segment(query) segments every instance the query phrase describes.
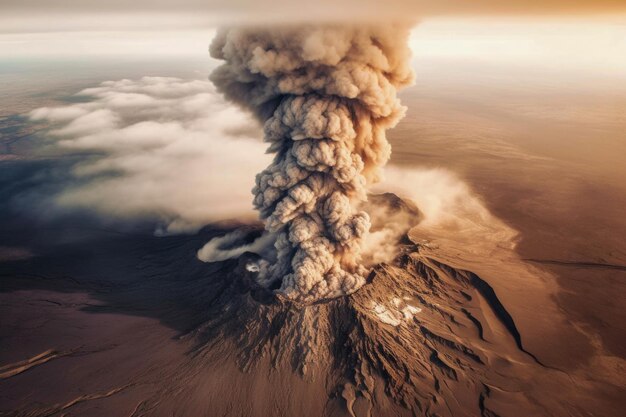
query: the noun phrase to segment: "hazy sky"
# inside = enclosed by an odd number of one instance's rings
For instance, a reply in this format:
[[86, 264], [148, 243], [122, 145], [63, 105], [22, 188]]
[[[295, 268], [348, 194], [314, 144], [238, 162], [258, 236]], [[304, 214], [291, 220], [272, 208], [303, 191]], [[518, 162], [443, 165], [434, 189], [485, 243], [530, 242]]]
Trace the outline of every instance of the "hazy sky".
[[435, 16], [476, 15], [480, 16], [543, 15], [612, 15], [626, 12], [626, 2], [619, 0], [446, 0], [439, 1], [425, 0], [318, 0], [314, 2], [301, 0], [116, 0], [3, 0], [0, 6], [0, 32], [37, 32], [79, 30], [160, 30], [170, 28], [187, 29], [204, 27], [236, 21], [260, 23], [269, 22], [290, 22], [316, 19], [349, 21], [359, 19], [375, 20], [388, 19], [420, 20]]
[[349, 17], [369, 15], [379, 18], [393, 16], [405, 17], [409, 14], [423, 16], [448, 14], [500, 14], [504, 13], [527, 14], [550, 13], [607, 13], [626, 9], [622, 0], [450, 0], [434, 1], [428, 0], [320, 0], [313, 2], [302, 0], [130, 0], [3, 0], [3, 9], [13, 12], [35, 13], [55, 11], [60, 12], [147, 12], [188, 12], [245, 18], [252, 18], [256, 16], [273, 16], [294, 19], [319, 15], [331, 16], [341, 11], [344, 19]]
[[[626, 15], [617, 16], [569, 17], [552, 16], [540, 17], [430, 17], [417, 24], [412, 34], [411, 45], [416, 61], [438, 61], [450, 59], [457, 61], [510, 66], [579, 73], [623, 77], [626, 72]], [[66, 29], [50, 32], [20, 32], [0, 33], [0, 61], [19, 59], [45, 59], [104, 58], [113, 56], [142, 57], [190, 57], [209, 60], [208, 47], [215, 30], [212, 26], [192, 28], [159, 30], [148, 27], [137, 30], [117, 29], [72, 30]]]
[[315, 1], [316, 12], [308, 13], [307, 4], [300, 1], [204, 0], [160, 1], [138, 0], [133, 1], [57, 0], [3, 0], [0, 6], [0, 63], [31, 59], [62, 60], [126, 57], [137, 59], [145, 57], [189, 57], [209, 61], [208, 46], [217, 25], [234, 20], [259, 21], [287, 21], [318, 13], [332, 13], [343, 18], [359, 16], [350, 12], [355, 10], [362, 15], [395, 18], [399, 13], [418, 22], [412, 34], [411, 45], [416, 63], [455, 61], [454, 65], [471, 63], [485, 67], [492, 65], [514, 68], [519, 71], [539, 69], [564, 74], [579, 74], [622, 79], [626, 78], [626, 0], [547, 0], [541, 1], [513, 0], [507, 1], [485, 0], [473, 1], [451, 0], [435, 2], [423, 0], [392, 0], [384, 2], [376, 0]]

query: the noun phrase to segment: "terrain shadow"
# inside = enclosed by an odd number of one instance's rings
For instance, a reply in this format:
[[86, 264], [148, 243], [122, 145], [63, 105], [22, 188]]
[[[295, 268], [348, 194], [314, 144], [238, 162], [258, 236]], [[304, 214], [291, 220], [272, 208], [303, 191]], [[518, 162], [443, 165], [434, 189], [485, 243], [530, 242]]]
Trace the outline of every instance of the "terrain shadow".
[[[52, 237], [52, 241], [26, 245], [30, 239], [11, 238], [10, 247], [27, 248], [33, 254], [25, 259], [6, 260], [0, 263], [0, 292], [8, 292], [30, 290], [43, 290], [59, 292], [83, 292], [102, 304], [86, 306], [80, 310], [95, 313], [115, 313], [152, 317], [180, 333], [185, 333], [202, 322], [207, 303], [222, 287], [226, 286], [238, 261], [232, 260], [205, 264], [196, 258], [196, 251], [211, 238], [229, 231], [218, 227], [208, 227], [193, 235], [165, 236], [158, 237], [147, 233], [125, 233], [102, 229], [84, 224], [80, 226], [61, 224], [45, 227], [45, 233]], [[13, 229], [14, 236], [29, 234]], [[12, 232], [3, 230], [2, 235]]]

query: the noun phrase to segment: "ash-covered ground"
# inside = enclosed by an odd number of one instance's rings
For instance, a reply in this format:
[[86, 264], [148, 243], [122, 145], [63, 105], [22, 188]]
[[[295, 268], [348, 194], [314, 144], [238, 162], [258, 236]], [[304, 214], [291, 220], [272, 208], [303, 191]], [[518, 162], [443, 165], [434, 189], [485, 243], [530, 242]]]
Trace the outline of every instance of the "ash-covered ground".
[[[107, 416], [118, 415], [141, 416], [345, 416], [443, 416], [598, 415], [619, 415], [619, 389], [586, 370], [566, 371], [533, 349], [538, 332], [558, 342], [560, 314], [546, 294], [549, 285], [539, 273], [512, 257], [504, 258], [500, 251], [492, 251], [488, 261], [474, 254], [490, 278], [507, 279], [515, 297], [528, 295], [530, 309], [539, 304], [544, 311], [534, 313], [547, 323], [532, 322], [533, 331], [526, 334], [528, 316], [519, 324], [514, 313], [488, 280], [462, 267], [458, 252], [422, 240], [412, 231], [398, 242], [399, 254], [393, 262], [376, 265], [367, 276], [367, 284], [353, 294], [307, 306], [291, 302], [256, 284], [253, 265], [260, 257], [250, 252], [224, 262], [204, 263], [195, 258], [196, 250], [212, 237], [230, 231], [209, 226], [194, 236], [155, 237], [138, 230], [121, 233], [78, 223], [39, 231], [36, 257], [14, 252], [12, 260], [0, 262], [2, 335], [2, 416]], [[388, 213], [410, 215], [419, 223], [420, 211], [392, 194], [370, 196], [370, 203], [389, 208]], [[600, 361], [595, 364], [608, 373], [612, 364]], [[259, 232], [258, 225], [244, 226], [253, 235]], [[19, 244], [20, 235], [14, 235], [12, 244]], [[527, 287], [539, 286], [543, 295]]]
[[[537, 100], [500, 87], [459, 85], [432, 75], [402, 98], [411, 111], [389, 138], [394, 147], [393, 167], [447, 167], [458, 173], [483, 197], [487, 208], [478, 207], [459, 184], [435, 169], [400, 179], [422, 199], [416, 208], [390, 195], [371, 199], [382, 206], [385, 200], [415, 221], [393, 260], [373, 267], [363, 288], [351, 295], [305, 307], [276, 298], [271, 291], [255, 286], [254, 253], [215, 263], [200, 262], [195, 254], [210, 240], [244, 228], [252, 239], [259, 231], [260, 224], [212, 225], [190, 234], [155, 236], [153, 220], [107, 221], [87, 211], [59, 210], [51, 198], [72, 187], [90, 191], [89, 200], [125, 211], [136, 200], [104, 192], [88, 179], [72, 177], [74, 166], [95, 156], [79, 150], [70, 155], [39, 152], [53, 146], [42, 134], [47, 128], [29, 123], [25, 114], [41, 105], [59, 106], [58, 97], [79, 101], [72, 93], [112, 76], [108, 73], [53, 92], [36, 85], [2, 111], [0, 157], [0, 416], [160, 416], [424, 415], [513, 416], [621, 416], [624, 408], [624, 222], [621, 214], [626, 196], [620, 162], [624, 128], [615, 110], [623, 104], [623, 96], [542, 91]], [[138, 180], [132, 176], [104, 176], [118, 185]], [[520, 234], [492, 224], [491, 212]], [[433, 198], [433, 191], [444, 190], [450, 201]], [[545, 112], [567, 105], [572, 114]], [[593, 153], [587, 147], [588, 138], [598, 138]], [[452, 215], [433, 223], [433, 213]], [[466, 203], [462, 211], [453, 211], [459, 199]], [[171, 201], [176, 188], [166, 187]]]

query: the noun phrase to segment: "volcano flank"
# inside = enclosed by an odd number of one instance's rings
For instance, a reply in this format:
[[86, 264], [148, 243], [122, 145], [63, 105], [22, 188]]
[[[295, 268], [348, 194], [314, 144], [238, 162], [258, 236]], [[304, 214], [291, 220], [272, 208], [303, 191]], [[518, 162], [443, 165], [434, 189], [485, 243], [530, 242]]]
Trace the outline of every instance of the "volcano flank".
[[[294, 416], [467, 416], [580, 415], [594, 392], [581, 390], [588, 381], [544, 362], [526, 344], [526, 335], [492, 283], [454, 264], [460, 259], [411, 233], [401, 235], [395, 260], [372, 267], [362, 288], [352, 294], [305, 305], [289, 300], [280, 293], [257, 284], [253, 265], [260, 257], [248, 251], [235, 259], [205, 264], [190, 256], [203, 238], [229, 230], [205, 229], [196, 237], [154, 237], [84, 229], [93, 252], [80, 242], [55, 243], [35, 262], [16, 261], [2, 264], [2, 315], [22, 323], [3, 336], [14, 362], [2, 367], [3, 415], [38, 416], [64, 415], [199, 416]], [[371, 196], [369, 201], [386, 208], [387, 220], [401, 214], [421, 219], [417, 208], [392, 194]], [[509, 260], [497, 262], [509, 277], [524, 273]], [[58, 388], [38, 391], [37, 401], [29, 401], [31, 389], [45, 386]], [[252, 234], [259, 226], [250, 225], [246, 229]], [[36, 326], [38, 333], [25, 333]], [[374, 233], [378, 219], [372, 219]]]

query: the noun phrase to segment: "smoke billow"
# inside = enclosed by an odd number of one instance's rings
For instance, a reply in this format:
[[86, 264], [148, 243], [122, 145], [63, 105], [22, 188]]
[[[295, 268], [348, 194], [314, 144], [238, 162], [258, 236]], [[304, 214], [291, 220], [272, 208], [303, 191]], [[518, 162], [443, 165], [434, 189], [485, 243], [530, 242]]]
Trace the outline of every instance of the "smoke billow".
[[197, 258], [204, 262], [218, 262], [237, 257], [248, 251], [267, 256], [271, 256], [271, 250], [267, 249], [273, 245], [274, 241], [273, 235], [269, 234], [264, 234], [249, 242], [246, 241], [249, 235], [248, 231], [241, 229], [236, 229], [235, 231], [216, 238], [212, 239], [197, 252]]
[[270, 233], [275, 235], [276, 261], [260, 271], [259, 281], [266, 285], [274, 285], [281, 279], [280, 293], [302, 303], [352, 293], [365, 283], [360, 251], [370, 227], [369, 215], [356, 207], [366, 199], [366, 186], [379, 180], [380, 169], [389, 159], [391, 149], [384, 133], [403, 117], [405, 110], [397, 97], [397, 90], [412, 83], [413, 77], [407, 43], [409, 25], [387, 25], [350, 27], [326, 26], [285, 27], [272, 29], [254, 28], [236, 28], [219, 31], [211, 46], [211, 56], [226, 61], [212, 73], [211, 79], [227, 98], [249, 110], [264, 124], [264, 135], [275, 160], [257, 176], [253, 202]]

